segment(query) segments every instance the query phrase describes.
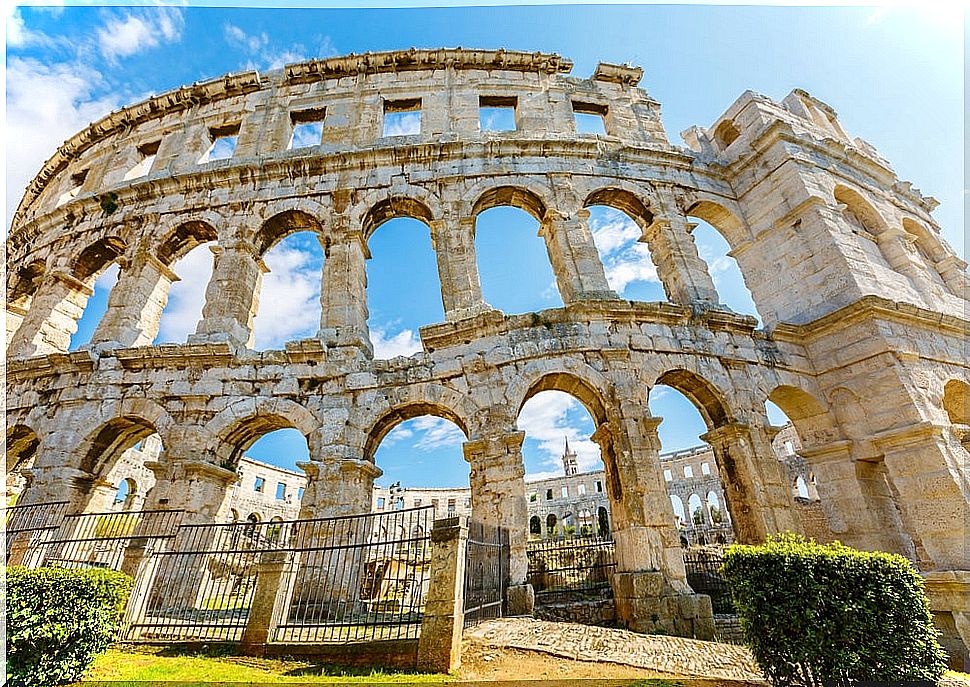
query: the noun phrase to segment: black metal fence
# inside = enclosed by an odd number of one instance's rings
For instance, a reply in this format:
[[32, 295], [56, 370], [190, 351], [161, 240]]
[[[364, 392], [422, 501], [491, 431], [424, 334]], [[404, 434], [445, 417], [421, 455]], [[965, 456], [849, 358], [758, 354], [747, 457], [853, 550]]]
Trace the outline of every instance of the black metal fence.
[[468, 524], [468, 536], [466, 547], [464, 591], [464, 621], [466, 626], [473, 625], [485, 619], [502, 617], [505, 612], [506, 594], [510, 573], [510, 537], [508, 529], [471, 520]]
[[528, 580], [533, 586], [537, 603], [563, 603], [612, 597], [611, 579], [616, 567], [614, 542], [611, 537], [593, 536], [581, 536], [572, 538], [531, 541], [527, 544], [528, 565]]
[[150, 542], [174, 538], [184, 513], [179, 510], [145, 510], [141, 511], [72, 514], [64, 516], [60, 526], [49, 540], [42, 545], [43, 553], [40, 565], [74, 568], [95, 567], [122, 570], [126, 555], [130, 553], [140, 557]]
[[711, 597], [713, 612], [717, 614], [736, 614], [736, 610], [733, 604], [728, 583], [721, 575], [720, 569], [724, 561], [721, 555], [701, 550], [687, 550], [684, 554], [687, 582], [696, 593], [705, 594]]
[[424, 508], [324, 519], [255, 523], [182, 525], [168, 547], [155, 551], [149, 571], [141, 576], [128, 609], [122, 638], [129, 641], [239, 641], [245, 632], [251, 611], [255, 611], [266, 625], [269, 642], [345, 643], [418, 637], [429, 580], [430, 533], [434, 509]]
[[18, 505], [2, 509], [5, 529], [5, 565], [25, 565], [29, 567], [35, 567], [41, 564], [40, 559], [45, 551], [44, 546], [54, 535], [62, 523], [69, 504], [65, 501]]

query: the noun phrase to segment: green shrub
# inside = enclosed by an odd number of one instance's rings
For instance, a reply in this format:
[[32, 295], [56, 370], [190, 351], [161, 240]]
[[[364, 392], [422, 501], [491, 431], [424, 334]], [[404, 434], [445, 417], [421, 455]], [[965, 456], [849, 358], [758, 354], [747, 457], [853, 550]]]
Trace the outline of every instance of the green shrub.
[[58, 568], [27, 569], [20, 567], [6, 568], [7, 684], [11, 687], [35, 687], [65, 684], [78, 681], [97, 655], [106, 650], [116, 634], [125, 604], [132, 588], [132, 578], [119, 572], [101, 569], [74, 570]]
[[722, 572], [728, 582], [739, 614], [742, 634], [767, 678], [775, 685], [849, 684], [855, 681], [936, 681], [946, 669], [945, 653], [939, 644], [920, 576], [908, 560], [899, 555], [858, 551], [840, 544], [822, 545], [791, 534], [772, 538], [762, 546], [731, 546], [726, 552]]

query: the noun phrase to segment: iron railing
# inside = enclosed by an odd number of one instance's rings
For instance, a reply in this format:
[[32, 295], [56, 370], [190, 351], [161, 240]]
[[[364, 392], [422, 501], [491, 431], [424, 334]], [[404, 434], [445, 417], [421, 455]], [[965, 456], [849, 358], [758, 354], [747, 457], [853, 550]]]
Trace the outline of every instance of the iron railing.
[[470, 520], [468, 524], [468, 538], [466, 544], [465, 577], [464, 584], [464, 622], [467, 627], [486, 619], [502, 617], [505, 612], [506, 592], [510, 574], [510, 537], [508, 529]]
[[[55, 534], [43, 545], [44, 553], [41, 565], [74, 568], [84, 568], [93, 567], [120, 570], [124, 567], [126, 555], [140, 557], [151, 542], [173, 538], [182, 520], [183, 510], [144, 510], [132, 511], [72, 514], [65, 516]], [[131, 568], [127, 571], [134, 575], [135, 569]]]
[[270, 642], [344, 643], [418, 637], [430, 577], [428, 573], [433, 507], [323, 519], [254, 523], [182, 525], [168, 547], [155, 551], [153, 568], [139, 580], [127, 613], [122, 638], [129, 641], [240, 641], [255, 603], [263, 604], [256, 611], [267, 617]]
[[62, 523], [69, 504], [67, 501], [17, 505], [3, 509], [3, 517], [5, 529], [5, 565], [24, 565], [28, 567], [35, 567], [41, 564], [46, 544], [54, 535]]
[[614, 543], [611, 537], [593, 536], [580, 536], [572, 538], [530, 541], [527, 546], [528, 564], [528, 579], [534, 589], [537, 603], [563, 603], [606, 598], [612, 598], [611, 578], [616, 568]]
[[713, 612], [717, 614], [737, 614], [732, 600], [728, 583], [721, 575], [720, 570], [724, 561], [722, 555], [702, 550], [687, 550], [684, 554], [687, 582], [696, 593], [705, 594], [711, 597]]

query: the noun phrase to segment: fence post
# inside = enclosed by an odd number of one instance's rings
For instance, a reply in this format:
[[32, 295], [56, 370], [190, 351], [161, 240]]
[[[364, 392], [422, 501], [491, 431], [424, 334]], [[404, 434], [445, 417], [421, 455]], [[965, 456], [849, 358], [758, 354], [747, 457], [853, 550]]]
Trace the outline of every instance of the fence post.
[[430, 535], [431, 545], [430, 581], [421, 628], [417, 663], [420, 670], [446, 673], [457, 669], [461, 662], [461, 640], [464, 623], [464, 583], [468, 525], [467, 518], [460, 516], [435, 521]]
[[[156, 549], [147, 551], [139, 560], [136, 571], [132, 574], [134, 581], [132, 592], [129, 598], [121, 635], [122, 639], [130, 641], [140, 638], [141, 630], [133, 629], [146, 617], [161, 557], [160, 552]], [[160, 543], [159, 548], [164, 547], [165, 543]]]
[[243, 652], [250, 655], [261, 656], [265, 654], [266, 645], [282, 617], [283, 611], [277, 608], [277, 600], [281, 598], [286, 603], [289, 599], [289, 594], [280, 594], [280, 588], [287, 582], [284, 578], [290, 568], [291, 552], [283, 550], [275, 550], [262, 553], [259, 560], [255, 587], [240, 645]]

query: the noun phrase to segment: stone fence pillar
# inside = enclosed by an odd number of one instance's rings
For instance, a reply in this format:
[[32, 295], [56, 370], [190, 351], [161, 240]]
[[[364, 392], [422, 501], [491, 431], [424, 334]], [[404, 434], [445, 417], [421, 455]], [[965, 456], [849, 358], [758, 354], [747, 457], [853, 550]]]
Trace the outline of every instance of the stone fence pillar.
[[64, 272], [53, 272], [41, 285], [20, 325], [7, 347], [10, 358], [28, 357], [68, 351], [71, 337], [77, 329], [77, 322], [82, 315], [88, 299], [93, 293], [93, 287]]
[[459, 669], [461, 662], [461, 642], [464, 624], [464, 585], [466, 552], [468, 529], [466, 517], [454, 517], [435, 521], [430, 535], [431, 543], [430, 580], [420, 634], [417, 665], [419, 670], [446, 673]]
[[950, 669], [966, 672], [970, 670], [970, 570], [954, 570], [950, 571], [930, 572], [923, 573], [926, 593], [936, 626], [942, 633], [941, 642], [950, 657]]
[[293, 590], [293, 575], [299, 556], [299, 552], [287, 551], [266, 551], [261, 554], [257, 567], [256, 583], [247, 618], [247, 622], [240, 643], [243, 652], [250, 655], [262, 656], [276, 629], [283, 621], [289, 609]]
[[567, 217], [554, 210], [547, 211], [540, 225], [539, 233], [544, 239], [563, 302], [567, 304], [582, 300], [617, 299], [616, 295], [609, 287], [601, 260], [588, 225], [589, 211], [582, 209], [573, 217]]
[[527, 583], [528, 566], [527, 549], [528, 508], [525, 494], [524, 471], [521, 450], [525, 435], [521, 430], [509, 434], [468, 441], [463, 446], [465, 459], [471, 464], [470, 485], [473, 518], [484, 524], [508, 528], [510, 541], [510, 583], [507, 606], [509, 615], [531, 615], [534, 596], [531, 585]]
[[366, 261], [370, 256], [365, 240], [359, 231], [335, 228], [332, 234], [333, 240], [325, 256], [321, 294], [321, 327], [318, 336], [321, 340], [338, 345], [347, 345], [359, 347], [369, 356], [373, 353], [367, 322], [368, 317]]
[[147, 345], [152, 343], [158, 333], [161, 317], [168, 300], [170, 288], [180, 278], [168, 266], [146, 251], [136, 256], [133, 263], [121, 270], [118, 281], [109, 296], [107, 310], [91, 339], [91, 345], [113, 343], [122, 347]]
[[209, 247], [215, 256], [212, 275], [206, 289], [206, 296], [202, 316], [195, 333], [188, 338], [189, 343], [211, 343], [226, 342], [239, 347], [251, 347], [253, 343], [253, 322], [258, 305], [259, 293], [263, 275], [269, 271], [253, 244], [247, 241], [240, 240], [233, 243]]
[[489, 309], [483, 298], [474, 242], [476, 217], [469, 217], [455, 221], [451, 219], [431, 221], [431, 233], [436, 256], [441, 287], [442, 300], [446, 321], [455, 321], [479, 314]]

